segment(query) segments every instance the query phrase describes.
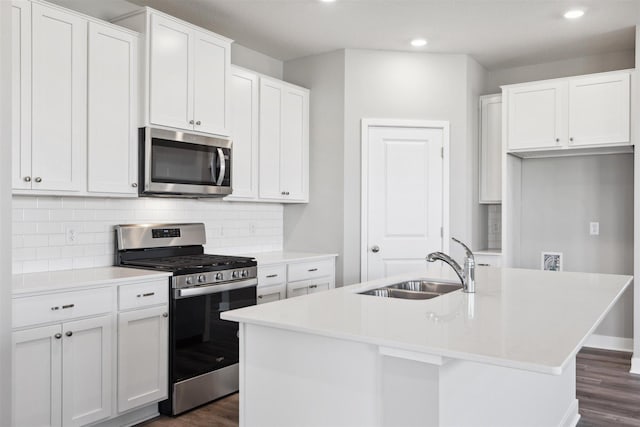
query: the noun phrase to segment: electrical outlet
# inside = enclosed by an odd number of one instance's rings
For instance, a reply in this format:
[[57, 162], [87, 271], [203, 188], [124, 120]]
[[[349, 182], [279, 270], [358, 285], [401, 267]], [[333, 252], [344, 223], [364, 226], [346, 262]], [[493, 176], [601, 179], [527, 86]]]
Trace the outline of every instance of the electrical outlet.
[[65, 239], [67, 244], [75, 244], [77, 240], [78, 235], [77, 231], [75, 227], [69, 226], [65, 228]]
[[590, 222], [589, 226], [590, 234], [595, 236], [599, 235], [599, 222]]

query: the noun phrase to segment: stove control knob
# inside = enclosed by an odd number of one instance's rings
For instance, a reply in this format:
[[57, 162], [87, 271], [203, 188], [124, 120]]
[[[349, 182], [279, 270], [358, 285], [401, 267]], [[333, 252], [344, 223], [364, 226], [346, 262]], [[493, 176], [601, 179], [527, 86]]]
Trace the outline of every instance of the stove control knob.
[[247, 270], [243, 270], [241, 273], [241, 277], [246, 278], [248, 276], [248, 272]]
[[198, 278], [198, 282], [201, 283], [205, 282], [206, 278], [205, 275], [199, 275]]
[[189, 285], [193, 284], [193, 277], [191, 276], [188, 277], [187, 276], [185, 281], [187, 285]]
[[234, 279], [239, 277], [239, 272], [237, 271], [233, 271], [232, 274], [232, 278], [234, 278]]
[[216, 280], [222, 280], [223, 278], [223, 273], [220, 272], [216, 274], [215, 277]]

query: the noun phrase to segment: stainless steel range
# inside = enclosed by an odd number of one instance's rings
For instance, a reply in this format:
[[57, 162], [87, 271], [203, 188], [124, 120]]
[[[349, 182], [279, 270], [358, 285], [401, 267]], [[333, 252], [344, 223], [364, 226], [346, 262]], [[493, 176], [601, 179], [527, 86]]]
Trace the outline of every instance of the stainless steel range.
[[253, 258], [204, 254], [203, 246], [206, 242], [205, 229], [202, 223], [184, 224], [164, 224], [122, 225], [116, 226], [116, 265], [172, 272], [167, 291], [170, 295], [169, 370], [169, 395], [167, 400], [160, 403], [160, 411], [165, 414], [175, 415], [239, 390], [238, 323], [220, 320], [220, 314], [225, 311], [256, 304], [257, 264]]

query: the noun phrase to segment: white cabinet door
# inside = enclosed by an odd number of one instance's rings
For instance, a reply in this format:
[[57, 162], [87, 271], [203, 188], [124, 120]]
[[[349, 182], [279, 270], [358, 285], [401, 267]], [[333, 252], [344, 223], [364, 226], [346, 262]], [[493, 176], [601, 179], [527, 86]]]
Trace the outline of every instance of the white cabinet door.
[[569, 146], [575, 146], [624, 143], [630, 142], [630, 76], [627, 72], [623, 74], [610, 74], [581, 78], [569, 79]]
[[232, 178], [233, 194], [226, 199], [255, 199], [258, 195], [258, 111], [258, 77], [253, 73], [232, 67], [232, 72], [230, 86], [231, 110], [231, 138], [233, 142], [232, 169]]
[[62, 369], [63, 373], [62, 410], [63, 426], [82, 426], [109, 417], [112, 411], [112, 322], [111, 315], [64, 323], [63, 326], [63, 344]]
[[286, 283], [281, 283], [281, 284], [269, 286], [261, 287], [259, 286], [257, 289], [257, 304], [262, 304], [275, 301], [278, 301], [286, 298]]
[[31, 184], [31, 57], [31, 3], [27, 1], [13, 1], [12, 6], [12, 188], [17, 189], [31, 189]]
[[260, 93], [259, 112], [260, 116], [259, 131], [259, 197], [264, 198], [279, 199], [283, 197], [280, 187], [280, 170], [281, 164], [280, 149], [282, 134], [282, 114], [283, 88], [280, 82], [271, 79], [260, 78]]
[[309, 92], [284, 85], [282, 103], [282, 123], [281, 127], [282, 135], [280, 148], [281, 152], [280, 171], [280, 191], [285, 193], [285, 199], [303, 201], [308, 198], [308, 142], [309, 132], [308, 128], [309, 110]]
[[314, 280], [314, 283], [310, 284], [308, 293], [310, 294], [330, 290], [333, 286], [333, 279], [329, 277], [326, 278]]
[[567, 142], [566, 118], [567, 98], [566, 81], [535, 84], [507, 89], [508, 103], [507, 120], [508, 150], [520, 150], [559, 147]]
[[137, 141], [135, 89], [136, 81], [136, 37], [127, 32], [123, 32], [110, 27], [91, 22], [89, 28], [88, 73], [88, 192], [137, 194]]
[[194, 107], [194, 130], [219, 135], [229, 135], [229, 96], [227, 92], [230, 67], [230, 44], [211, 35], [193, 30], [194, 56], [193, 62], [194, 66], [194, 93], [193, 97]]
[[500, 203], [501, 199], [502, 183], [502, 112], [502, 99], [501, 95], [494, 95], [480, 98], [480, 188], [479, 203]]
[[81, 191], [85, 186], [86, 98], [87, 89], [86, 80], [87, 28], [87, 21], [77, 16], [37, 3], [32, 3], [32, 188], [38, 190], [54, 190]]
[[13, 333], [13, 379], [12, 394], [13, 398], [12, 425], [16, 427], [27, 426], [61, 426], [62, 368], [62, 329], [60, 325], [55, 325], [30, 329]]
[[287, 298], [290, 298], [303, 295], [307, 295], [309, 292], [309, 283], [306, 281], [299, 282], [293, 282], [287, 284]]
[[168, 380], [168, 368], [167, 364], [168, 348], [168, 306], [160, 306], [151, 308], [119, 313], [118, 318], [118, 411], [122, 412], [147, 403], [161, 400], [167, 396]]
[[193, 70], [193, 47], [191, 31], [188, 27], [162, 16], [151, 14], [150, 18], [151, 24], [149, 66], [150, 79], [149, 86], [149, 119], [152, 124], [168, 126], [183, 129], [193, 129]]

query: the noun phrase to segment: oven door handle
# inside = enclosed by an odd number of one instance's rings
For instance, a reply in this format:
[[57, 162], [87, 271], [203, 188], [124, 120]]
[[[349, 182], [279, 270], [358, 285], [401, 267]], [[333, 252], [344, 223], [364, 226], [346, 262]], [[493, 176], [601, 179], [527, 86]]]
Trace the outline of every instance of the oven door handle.
[[235, 282], [211, 285], [198, 287], [178, 289], [174, 289], [174, 297], [178, 299], [218, 293], [256, 286], [258, 282], [256, 278], [252, 279]]

